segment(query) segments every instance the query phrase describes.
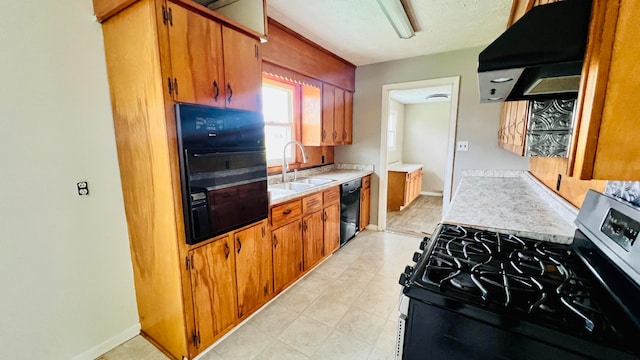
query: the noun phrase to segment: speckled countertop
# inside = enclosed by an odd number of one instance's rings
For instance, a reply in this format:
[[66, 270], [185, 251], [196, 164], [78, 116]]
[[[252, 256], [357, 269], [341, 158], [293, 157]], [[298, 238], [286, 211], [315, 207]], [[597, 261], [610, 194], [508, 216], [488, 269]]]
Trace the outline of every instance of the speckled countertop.
[[423, 167], [423, 165], [421, 164], [415, 164], [405, 163], [395, 162], [397, 163], [392, 163], [388, 165], [388, 171], [401, 172], [412, 172], [419, 169]]
[[[308, 189], [289, 194], [275, 196], [270, 192], [270, 206], [285, 202], [336, 186], [349, 181], [361, 178], [373, 172], [373, 165], [336, 164], [307, 170], [302, 170], [298, 172], [298, 179], [311, 177], [336, 180], [329, 183], [312, 187]], [[269, 177], [269, 185], [277, 184], [282, 182], [281, 175], [273, 175]], [[288, 179], [290, 182], [293, 178], [291, 171], [288, 175]]]
[[577, 209], [569, 204], [542, 185], [527, 172], [485, 173], [470, 173], [462, 178], [451, 203], [443, 220], [449, 223], [456, 223], [485, 228], [497, 231], [504, 231], [522, 236], [562, 243], [571, 243], [576, 227], [573, 223], [577, 214]]

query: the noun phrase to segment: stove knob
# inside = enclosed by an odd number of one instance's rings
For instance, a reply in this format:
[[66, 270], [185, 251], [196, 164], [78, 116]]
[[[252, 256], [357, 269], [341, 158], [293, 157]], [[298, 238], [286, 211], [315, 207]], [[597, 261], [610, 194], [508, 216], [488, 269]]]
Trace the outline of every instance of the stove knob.
[[413, 254], [413, 258], [412, 258], [415, 263], [417, 263], [420, 259], [422, 254], [420, 252], [416, 252]]
[[399, 283], [401, 286], [405, 286], [408, 282], [408, 278], [409, 279], [408, 275], [404, 273], [400, 274]]
[[408, 265], [405, 267], [404, 274], [407, 274], [407, 276], [411, 275], [413, 273], [414, 269], [414, 268], [409, 265]]
[[419, 246], [420, 250], [423, 250], [424, 251], [427, 246], [428, 242], [428, 238], [426, 237], [425, 236], [425, 240], [421, 241], [421, 242]]

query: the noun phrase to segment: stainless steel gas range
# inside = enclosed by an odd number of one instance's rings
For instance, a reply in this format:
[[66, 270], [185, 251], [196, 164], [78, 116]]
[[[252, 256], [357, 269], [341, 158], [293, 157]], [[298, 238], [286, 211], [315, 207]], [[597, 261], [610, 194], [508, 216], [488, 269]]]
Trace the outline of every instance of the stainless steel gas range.
[[640, 359], [640, 245], [636, 244], [640, 228], [640, 210], [601, 194], [591, 191], [587, 196], [576, 221], [578, 227], [571, 245], [558, 244], [472, 227], [444, 223], [438, 226], [430, 240], [426, 238], [419, 247], [425, 253], [415, 252], [413, 266], [407, 266], [399, 278], [403, 288], [401, 296], [396, 359], [543, 359], [547, 357], [558, 359]]

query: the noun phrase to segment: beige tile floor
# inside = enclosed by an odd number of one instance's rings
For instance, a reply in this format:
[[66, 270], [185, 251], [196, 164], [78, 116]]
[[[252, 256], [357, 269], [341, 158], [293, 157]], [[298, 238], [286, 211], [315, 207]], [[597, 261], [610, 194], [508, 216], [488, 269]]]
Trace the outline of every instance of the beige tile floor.
[[[204, 360], [237, 359], [247, 360], [288, 359], [343, 359], [347, 360], [370, 359], [394, 359], [397, 318], [397, 305], [400, 288], [397, 282], [400, 273], [409, 262], [421, 239], [401, 234], [365, 231], [358, 236], [296, 283], [231, 334], [199, 357]], [[141, 337], [138, 336], [102, 356], [99, 360], [157, 360], [166, 359], [163, 354]]]
[[401, 211], [387, 211], [387, 230], [396, 232], [407, 233], [414, 233], [422, 235], [428, 234], [432, 234], [438, 223], [441, 222], [442, 214], [442, 196], [419, 195], [414, 201]]

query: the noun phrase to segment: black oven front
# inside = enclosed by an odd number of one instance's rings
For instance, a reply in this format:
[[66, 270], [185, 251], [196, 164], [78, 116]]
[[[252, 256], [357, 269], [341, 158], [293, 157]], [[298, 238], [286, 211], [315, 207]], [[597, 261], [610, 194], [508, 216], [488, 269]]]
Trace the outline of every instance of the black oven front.
[[180, 155], [180, 166], [185, 226], [187, 243], [194, 244], [235, 229], [266, 218], [268, 214], [267, 172], [266, 155], [264, 144], [264, 124], [260, 113], [187, 104], [176, 104], [176, 113], [178, 141]]

